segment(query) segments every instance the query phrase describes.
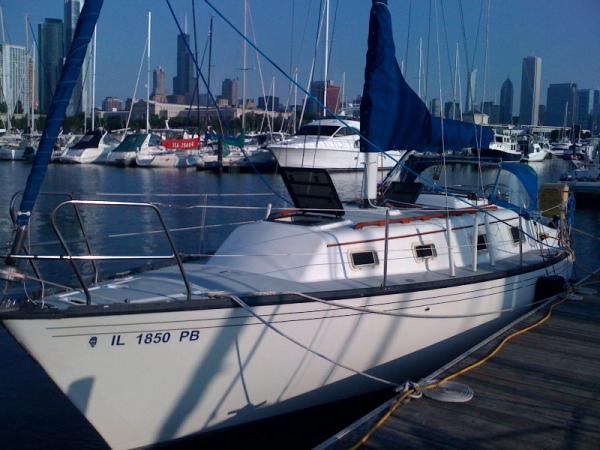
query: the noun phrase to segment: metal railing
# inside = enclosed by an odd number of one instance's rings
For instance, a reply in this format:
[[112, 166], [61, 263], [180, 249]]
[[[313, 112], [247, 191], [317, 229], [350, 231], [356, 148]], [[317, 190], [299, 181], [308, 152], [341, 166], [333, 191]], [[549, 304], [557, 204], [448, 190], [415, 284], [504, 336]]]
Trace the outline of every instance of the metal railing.
[[[62, 256], [39, 258], [43, 259], [66, 260], [70, 263], [74, 273], [85, 295], [87, 305], [91, 305], [91, 295], [81, 272], [77, 266], [76, 261], [81, 260], [90, 261], [95, 265], [94, 261], [101, 260], [114, 260], [151, 259], [175, 259], [186, 288], [186, 296], [187, 300], [191, 300], [191, 285], [186, 274], [183, 263], [161, 213], [159, 208], [155, 205], [150, 203], [107, 201], [81, 200], [72, 199], [61, 203], [55, 208], [51, 214], [51, 225], [66, 255]], [[72, 205], [75, 209], [84, 236], [86, 236], [83, 224], [76, 205], [98, 206], [105, 207], [121, 207], [146, 208], [155, 212], [172, 252], [172, 255], [162, 255], [150, 256], [146, 255], [138, 256], [106, 256], [94, 255], [89, 244], [87, 247], [89, 252], [89, 256], [77, 256], [72, 255], [66, 241], [61, 232], [57, 223], [57, 217], [59, 210], [68, 205]]]

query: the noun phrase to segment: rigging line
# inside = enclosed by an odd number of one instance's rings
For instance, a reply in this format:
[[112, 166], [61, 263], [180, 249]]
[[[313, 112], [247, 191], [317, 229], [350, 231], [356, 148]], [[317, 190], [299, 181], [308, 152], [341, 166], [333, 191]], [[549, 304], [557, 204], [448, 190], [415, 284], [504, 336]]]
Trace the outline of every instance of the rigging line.
[[[456, 97], [456, 85], [455, 80], [456, 76], [455, 69], [452, 62], [451, 55], [449, 47], [449, 42], [448, 38], [446, 18], [445, 13], [443, 0], [440, 4], [441, 9], [442, 21], [443, 26], [446, 50], [448, 62], [451, 73], [451, 83], [452, 88], [451, 89], [453, 93], [453, 102]], [[456, 119], [455, 115], [453, 115], [452, 119]]]
[[[313, 58], [311, 63], [311, 67], [307, 84], [307, 90], [310, 89], [310, 86], [314, 77], [315, 68], [320, 37], [324, 20], [324, 14], [321, 13], [323, 8], [323, 0], [320, 1], [318, 20], [318, 24], [313, 53]], [[306, 108], [308, 100], [308, 95], [305, 90], [301, 89], [305, 94], [302, 108], [298, 125], [301, 126], [303, 121]], [[294, 84], [298, 85], [297, 83]], [[306, 136], [305, 139], [306, 142]], [[304, 147], [303, 150], [304, 153]]]
[[[261, 132], [262, 130], [262, 125], [266, 115], [268, 123], [268, 127], [272, 133], [273, 131], [272, 127], [267, 115], [268, 109], [267, 95], [265, 89], [264, 78], [262, 70], [262, 67], [258, 52], [255, 53], [257, 64], [262, 92], [265, 105], [266, 109], [265, 113], [262, 118], [261, 123]], [[250, 28], [252, 32], [253, 38], [256, 43], [257, 40], [251, 7], [248, 3], [248, 12], [250, 24]], [[273, 92], [273, 96], [275, 95]]]
[[470, 70], [473, 70], [475, 66], [475, 62], [478, 48], [479, 37], [480, 33], [482, 17], [483, 13], [484, 5], [484, 0], [480, 0], [480, 10], [479, 14], [475, 40], [474, 45], [474, 50], [472, 56], [473, 57], [471, 62], [472, 66], [471, 66]]
[[145, 57], [145, 55], [148, 43], [148, 36], [145, 41], [144, 47], [143, 49], [137, 76], [136, 80], [132, 99], [125, 127], [126, 130], [129, 129], [129, 125], [131, 118], [132, 112], [136, 97], [137, 91], [138, 86]]
[[336, 6], [335, 4], [334, 14], [331, 33], [330, 43], [328, 57], [328, 66], [330, 66], [331, 61], [332, 57], [333, 49], [334, 38], [337, 20], [339, 4], [339, 0], [336, 0]]
[[[461, 28], [463, 40], [463, 44], [465, 55], [467, 73], [470, 69], [470, 61], [467, 40], [465, 22], [463, 9], [462, 0], [458, 0], [459, 9], [460, 15]], [[465, 107], [469, 107], [466, 104]]]
[[[488, 0], [487, 16], [486, 25], [485, 39], [486, 39], [485, 45], [484, 58], [484, 70], [483, 85], [481, 107], [481, 113], [485, 112], [483, 106], [484, 106], [486, 91], [487, 71], [488, 59], [489, 39], [489, 35], [491, 0]], [[479, 173], [481, 192], [483, 193], [484, 191], [483, 174], [481, 165], [479, 161], [478, 167], [479, 169]], [[483, 127], [480, 127], [479, 133], [477, 133], [477, 128], [475, 133], [480, 135], [477, 141], [478, 146], [480, 146], [483, 138]], [[478, 156], [480, 162], [480, 152], [478, 151]]]
[[432, 4], [432, 0], [429, 0], [429, 9], [428, 28], [427, 45], [425, 65], [424, 88], [424, 101], [427, 106], [428, 95], [429, 81], [429, 71], [430, 73], [429, 66], [430, 57], [431, 35], [431, 26]]
[[[193, 24], [194, 42], [194, 46], [195, 58], [198, 59], [198, 47], [197, 34], [196, 13], [195, 0], [192, 0], [192, 18]], [[200, 137], [200, 97], [199, 80], [198, 71], [200, 66], [197, 66], [196, 71], [196, 77], [195, 90], [197, 94], [197, 108], [198, 130], [198, 137]], [[191, 111], [191, 103], [190, 105], [190, 113]]]
[[409, 3], [408, 20], [407, 33], [406, 44], [404, 62], [404, 73], [403, 75], [407, 73], [408, 66], [408, 62], [409, 48], [410, 38], [412, 11], [412, 0], [410, 0]]
[[247, 312], [264, 325], [282, 337], [298, 346], [338, 367], [345, 369], [350, 372], [387, 385], [397, 388], [402, 387], [399, 384], [377, 377], [343, 364], [323, 354], [316, 351], [310, 347], [303, 344], [299, 341], [284, 333], [280, 329], [269, 322], [253, 311], [252, 308], [237, 296], [232, 294], [221, 294], [222, 297], [230, 298]]

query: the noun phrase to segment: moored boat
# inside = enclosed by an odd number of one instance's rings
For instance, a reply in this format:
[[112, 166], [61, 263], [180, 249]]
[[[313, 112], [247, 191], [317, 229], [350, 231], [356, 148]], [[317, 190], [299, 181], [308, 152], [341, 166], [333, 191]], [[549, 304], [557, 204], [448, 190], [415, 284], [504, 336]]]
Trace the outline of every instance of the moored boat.
[[[366, 166], [363, 198], [359, 205], [342, 204], [328, 173], [322, 169], [288, 168], [281, 172], [294, 208], [270, 208], [267, 218], [237, 227], [205, 264], [183, 261], [165, 225], [164, 231], [175, 265], [88, 286], [74, 263], [80, 259], [119, 259], [111, 256], [66, 254], [45, 256], [46, 260], [71, 261], [81, 287], [23, 303], [5, 296], [0, 316], [2, 323], [113, 448], [138, 447], [237, 425], [383, 388], [398, 388], [403, 382], [444, 363], [557, 290], [548, 289], [550, 272], [556, 285], [570, 276], [572, 264], [565, 223], [550, 226], [537, 213], [537, 182], [530, 166], [514, 164], [500, 166], [523, 181], [529, 196], [517, 205], [493, 195], [486, 199], [471, 192], [455, 195], [436, 184], [407, 186], [407, 178], [390, 178], [377, 190], [377, 153], [395, 148], [419, 148], [424, 142], [437, 142], [428, 110], [404, 81], [395, 58], [390, 16], [386, 0], [375, 0], [372, 5], [363, 104], [370, 107], [361, 111], [361, 147]], [[28, 255], [23, 249], [35, 200], [37, 177], [31, 176], [15, 216], [17, 230], [10, 255], [0, 273], [7, 283], [27, 280], [27, 274], [15, 263], [44, 255]], [[164, 226], [159, 206], [147, 203], [69, 200], [57, 208], [130, 207], [155, 211]], [[393, 97], [397, 122], [405, 125], [400, 132], [390, 129], [389, 103], [380, 96]], [[86, 1], [79, 20], [97, 16], [93, 0]], [[49, 156], [52, 144], [43, 138], [35, 162]], [[391, 92], [382, 92], [378, 84], [382, 78], [393, 80]], [[419, 169], [402, 164], [409, 174], [424, 182]], [[94, 22], [76, 28], [90, 39]], [[481, 129], [469, 123], [465, 127], [479, 137]], [[79, 58], [82, 62], [86, 46], [78, 45]], [[440, 122], [442, 139], [446, 139], [444, 122]]]

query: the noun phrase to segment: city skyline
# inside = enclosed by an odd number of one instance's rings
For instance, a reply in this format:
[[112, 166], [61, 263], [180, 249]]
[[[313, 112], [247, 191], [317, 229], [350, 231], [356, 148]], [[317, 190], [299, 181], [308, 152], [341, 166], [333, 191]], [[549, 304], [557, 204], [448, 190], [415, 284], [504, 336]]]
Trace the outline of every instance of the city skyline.
[[[581, 35], [579, 45], [572, 46], [573, 37], [566, 33], [560, 45], [537, 49], [540, 45], [539, 37], [526, 41], [526, 29], [515, 39], [509, 55], [501, 52], [499, 47], [506, 47], [506, 35], [531, 12], [513, 9], [514, 0], [502, 5], [491, 4], [491, 15], [487, 75], [484, 58], [485, 23], [480, 25], [479, 41], [475, 42], [480, 7], [488, 2], [469, 1], [464, 6], [467, 46], [460, 37], [458, 25], [448, 22], [448, 44], [452, 49], [458, 41], [460, 50], [460, 72], [463, 96], [467, 91], [466, 48], [470, 55], [470, 68], [478, 71], [475, 101], [499, 101], [500, 86], [507, 76], [514, 82], [515, 103], [520, 101], [520, 71], [522, 58], [528, 55], [540, 56], [544, 62], [540, 91], [540, 104], [546, 104], [547, 87], [553, 83], [572, 82], [585, 89], [599, 89], [600, 63], [593, 58], [578, 58], [577, 53], [585, 45], [600, 51], [600, 39], [585, 39], [585, 33]], [[138, 66], [145, 40], [147, 3], [135, 0], [122, 4], [107, 0], [98, 25], [98, 58], [96, 106], [104, 97], [115, 96], [125, 99], [132, 96]], [[317, 5], [309, 11], [305, 4], [295, 6], [292, 30], [284, 24], [291, 24], [291, 2], [249, 1], [252, 19], [249, 34], [255, 27], [258, 44], [284, 68], [298, 67], [300, 84], [306, 86], [315, 37]], [[428, 50], [429, 71], [424, 97], [427, 101], [439, 96], [438, 76], [442, 77], [442, 104], [451, 100], [451, 71], [445, 57], [446, 43], [441, 44], [442, 73], [438, 74], [436, 58], [435, 37], [427, 34], [430, 15], [427, 7], [417, 2], [399, 2], [392, 0], [389, 7], [396, 18], [394, 28], [398, 59], [405, 64], [407, 81], [415, 88], [417, 84], [418, 38], [423, 37], [424, 50]], [[332, 41], [330, 81], [341, 86], [342, 71], [346, 73], [346, 99], [361, 93], [369, 2], [339, 2], [339, 11], [333, 20], [337, 23]], [[152, 2], [154, 24], [152, 42], [153, 50], [152, 69], [159, 65], [164, 68], [168, 80], [176, 76], [177, 30], [164, 2]], [[233, 34], [220, 19], [216, 18], [213, 57], [213, 88], [218, 95], [220, 80], [241, 78], [241, 39]], [[4, 7], [7, 37], [14, 44], [24, 44], [23, 16], [27, 11], [34, 26], [47, 18], [63, 17], [62, 0], [43, 1], [23, 0], [17, 4]], [[551, 22], [560, 14], [574, 15], [574, 9], [582, 20], [590, 20], [590, 13], [600, 12], [599, 3], [581, 0], [579, 7], [565, 11], [557, 1], [544, 2], [543, 14], [538, 14], [538, 25], [544, 17]], [[255, 53], [248, 51], [248, 97], [256, 98], [261, 90]], [[198, 1], [198, 48], [204, 49], [208, 29], [209, 11], [202, 1]], [[241, 3], [225, 0], [219, 6], [230, 20], [241, 27]], [[189, 2], [175, 1], [174, 7], [183, 28], [185, 12], [190, 33], [192, 21]], [[288, 97], [289, 83], [277, 74], [277, 95], [283, 99]], [[276, 71], [261, 59], [264, 80], [270, 80]], [[411, 38], [406, 52], [409, 3], [412, 3]], [[457, 7], [446, 4], [444, 14], [450, 19], [457, 15]], [[128, 38], [115, 44], [123, 31], [119, 26], [126, 19]], [[314, 80], [323, 80], [321, 62], [317, 60]], [[280, 21], [268, 21], [264, 11], [274, 11]], [[500, 29], [507, 16], [508, 9], [511, 27]], [[589, 70], [578, 70], [582, 63], [589, 65]], [[483, 84], [487, 95], [482, 99]], [[292, 46], [294, 50], [293, 59], [289, 54]], [[590, 32], [590, 28], [580, 27], [585, 32]], [[507, 60], [513, 61], [509, 64], [498, 63]], [[295, 30], [294, 39], [289, 35]], [[524, 54], [518, 54], [520, 46]], [[268, 8], [276, 3], [278, 7]]]

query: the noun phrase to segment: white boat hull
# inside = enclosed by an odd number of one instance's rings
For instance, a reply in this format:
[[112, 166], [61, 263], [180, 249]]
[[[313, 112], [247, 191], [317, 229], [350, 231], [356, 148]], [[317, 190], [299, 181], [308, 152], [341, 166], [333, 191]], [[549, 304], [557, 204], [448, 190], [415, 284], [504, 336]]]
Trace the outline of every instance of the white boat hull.
[[0, 150], [0, 160], [23, 160], [24, 156], [25, 148], [10, 148], [2, 147]]
[[200, 154], [188, 151], [182, 152], [171, 151], [157, 154], [139, 152], [135, 159], [136, 165], [142, 167], [167, 167], [178, 168], [195, 167], [202, 159]]
[[[5, 326], [41, 365], [60, 388], [114, 449], [143, 446], [192, 434], [240, 424], [356, 395], [387, 386], [339, 367], [285, 339], [240, 308], [224, 308], [73, 318], [4, 320]], [[525, 310], [533, 300], [536, 280], [548, 273], [547, 267], [533, 272], [466, 285], [393, 294], [337, 300], [345, 304], [419, 315], [451, 315], [449, 319], [394, 317], [326, 306], [321, 303], [285, 303], [252, 308], [255, 312], [280, 331], [317, 352], [351, 368], [399, 382], [419, 376], [438, 367]], [[571, 261], [563, 259], [548, 271], [566, 277], [570, 274]], [[513, 308], [513, 312], [498, 312]]]
[[[360, 152], [358, 148], [348, 148], [348, 145], [342, 145], [338, 148], [332, 148], [313, 146], [308, 145], [304, 148], [288, 146], [273, 145], [269, 147], [281, 167], [298, 167], [321, 168], [336, 171], [360, 171], [364, 170], [365, 164], [365, 154]], [[396, 162], [406, 152], [402, 151], [391, 151], [387, 152], [393, 158], [391, 158], [382, 153], [378, 154], [378, 168], [388, 170], [394, 167]]]
[[62, 155], [58, 158], [61, 163], [82, 164], [101, 164], [106, 163], [108, 156], [112, 149], [108, 147], [103, 147], [99, 148], [89, 148], [81, 150], [71, 149], [70, 148], [64, 151]]

